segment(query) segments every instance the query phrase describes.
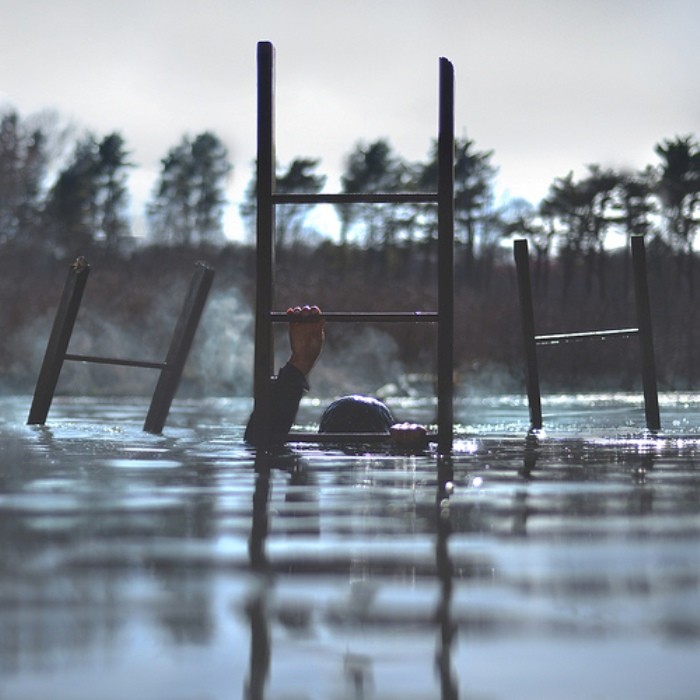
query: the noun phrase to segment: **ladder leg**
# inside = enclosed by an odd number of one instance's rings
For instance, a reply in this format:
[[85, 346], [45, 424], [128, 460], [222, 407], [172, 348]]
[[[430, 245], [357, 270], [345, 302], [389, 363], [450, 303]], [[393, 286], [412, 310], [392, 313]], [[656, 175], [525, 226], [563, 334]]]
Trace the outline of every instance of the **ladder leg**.
[[530, 418], [530, 430], [540, 430], [542, 426], [542, 409], [536, 346], [534, 316], [529, 261], [528, 242], [524, 239], [514, 240], [514, 254], [517, 274], [520, 305], [521, 325], [526, 367], [526, 381]]
[[443, 57], [440, 61], [440, 91], [438, 153], [438, 308], [439, 315], [438, 330], [438, 451], [442, 454], [448, 454], [453, 448], [454, 418], [454, 245], [454, 70], [452, 64]]
[[660, 430], [660, 417], [652, 331], [644, 237], [640, 235], [631, 236], [632, 258], [634, 272], [636, 304], [640, 343], [642, 368], [642, 376], [646, 421], [648, 430]]
[[61, 297], [38, 378], [28, 419], [30, 425], [45, 423], [53, 398], [66, 353], [80, 306], [85, 286], [89, 273], [89, 265], [81, 256], [71, 266]]
[[175, 328], [165, 362], [165, 367], [160, 374], [143, 428], [144, 431], [157, 434], [162, 431], [181, 378], [185, 363], [194, 338], [214, 276], [214, 270], [201, 263], [197, 263], [188, 292]]
[[271, 377], [273, 373], [274, 350], [271, 314], [274, 296], [274, 242], [275, 212], [272, 197], [275, 187], [274, 108], [274, 46], [268, 42], [259, 42], [258, 48], [257, 192], [256, 279], [255, 365], [254, 370], [254, 410], [259, 417], [262, 429], [269, 438], [271, 427]]

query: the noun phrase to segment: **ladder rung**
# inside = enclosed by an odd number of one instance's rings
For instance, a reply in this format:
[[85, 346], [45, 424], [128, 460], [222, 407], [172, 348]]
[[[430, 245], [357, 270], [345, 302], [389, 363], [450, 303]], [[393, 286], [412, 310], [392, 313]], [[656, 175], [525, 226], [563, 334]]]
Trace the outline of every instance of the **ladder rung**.
[[597, 331], [578, 332], [562, 334], [542, 335], [535, 336], [535, 340], [538, 345], [550, 345], [564, 343], [576, 342], [589, 339], [600, 340], [604, 340], [611, 337], [629, 337], [639, 333], [638, 328], [627, 328], [620, 329]]
[[112, 358], [65, 353], [64, 358], [65, 360], [103, 364], [137, 367], [153, 369], [167, 369], [166, 363]]
[[417, 322], [434, 323], [440, 318], [437, 312], [427, 311], [416, 311], [414, 312], [324, 312], [320, 314], [311, 314], [307, 316], [291, 315], [284, 312], [271, 312], [270, 317], [273, 322], [283, 323], [292, 321], [296, 322], [301, 321], [313, 322], [321, 319], [331, 322], [404, 322], [413, 323]]
[[277, 193], [272, 195], [272, 203], [277, 204], [341, 204], [364, 203], [435, 203], [439, 200], [437, 193], [415, 192], [417, 193], [341, 193], [337, 194], [329, 193], [304, 194], [300, 193]]
[[[293, 431], [288, 434], [288, 442], [319, 443], [334, 443], [379, 444], [391, 442], [391, 435], [384, 433], [331, 433], [299, 432]], [[427, 442], [437, 442], [437, 435], [429, 432], [426, 437]]]

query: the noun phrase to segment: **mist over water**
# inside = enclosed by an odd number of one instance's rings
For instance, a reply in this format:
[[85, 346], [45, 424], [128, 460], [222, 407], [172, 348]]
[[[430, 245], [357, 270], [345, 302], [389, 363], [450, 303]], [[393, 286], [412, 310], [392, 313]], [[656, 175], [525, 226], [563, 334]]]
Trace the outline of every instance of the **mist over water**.
[[[219, 288], [215, 285], [210, 293], [186, 363], [179, 392], [181, 396], [218, 396], [251, 397], [253, 388], [254, 350], [254, 315], [250, 305], [235, 288]], [[398, 386], [407, 371], [400, 359], [397, 341], [379, 328], [359, 325], [344, 337], [337, 326], [329, 325], [327, 344], [311, 378], [314, 395], [327, 397], [360, 392], [375, 394], [388, 382]], [[69, 344], [69, 353], [151, 361], [164, 361], [180, 309], [181, 292], [179, 288], [148, 311], [148, 317], [137, 325], [126, 314], [116, 310], [110, 313], [91, 308], [88, 297], [81, 309]], [[63, 366], [57, 391], [64, 395], [150, 396], [157, 377], [157, 372], [126, 367], [67, 362]], [[13, 363], [4, 374], [17, 378], [26, 391], [32, 391], [45, 351], [55, 314], [53, 310], [34, 319], [8, 338]], [[281, 324], [276, 330], [275, 372], [290, 358], [286, 326]], [[433, 367], [432, 358], [424, 370], [429, 374]], [[406, 394], [404, 386], [399, 393]]]
[[[45, 427], [25, 426], [30, 397], [0, 397], [0, 698], [181, 700], [296, 697], [315, 698], [692, 698], [699, 687], [700, 617], [700, 394], [662, 394], [662, 433], [645, 432], [641, 396], [629, 394], [545, 396], [545, 434], [527, 437], [527, 406], [521, 393], [459, 398], [451, 486], [438, 479], [438, 456], [345, 451], [301, 443], [264, 459], [241, 442], [250, 398], [177, 398], [162, 437], [140, 431], [149, 399], [57, 397]], [[405, 419], [425, 420], [435, 410], [433, 397], [393, 398], [394, 411]], [[302, 406], [299, 423], [316, 422], [325, 401], [311, 395]], [[204, 331], [199, 352], [216, 353]], [[212, 338], [227, 330], [211, 327]]]
[[213, 290], [208, 300], [186, 368], [184, 377], [186, 381], [199, 384], [204, 395], [251, 396], [253, 383], [254, 331], [254, 320], [253, 313], [234, 290]]
[[359, 325], [349, 342], [332, 344], [333, 327], [328, 328], [328, 334], [331, 339], [327, 344], [311, 378], [314, 392], [321, 396], [329, 396], [354, 393], [375, 394], [387, 381], [396, 380], [405, 373], [405, 369], [399, 358], [399, 350], [397, 342], [388, 334], [377, 328]]

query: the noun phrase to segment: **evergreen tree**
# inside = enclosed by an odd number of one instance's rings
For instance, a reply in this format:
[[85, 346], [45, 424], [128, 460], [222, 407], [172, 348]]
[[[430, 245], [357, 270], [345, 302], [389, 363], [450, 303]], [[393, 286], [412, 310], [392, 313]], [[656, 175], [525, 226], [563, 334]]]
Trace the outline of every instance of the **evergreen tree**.
[[42, 203], [42, 190], [45, 179], [48, 159], [46, 145], [46, 136], [40, 128], [32, 128], [23, 123], [16, 112], [11, 111], [0, 117], [0, 241], [29, 241], [39, 232]]
[[161, 162], [161, 173], [152, 199], [147, 208], [151, 236], [153, 240], [176, 245], [192, 245], [200, 243], [220, 243], [223, 239], [223, 209], [226, 202], [225, 191], [226, 181], [232, 169], [226, 148], [216, 135], [210, 132], [204, 132], [192, 140], [186, 135], [177, 146], [172, 148]]
[[[394, 152], [387, 140], [381, 139], [367, 145], [358, 143], [346, 159], [345, 171], [341, 177], [341, 191], [346, 194], [396, 192], [407, 190], [411, 185], [411, 171], [407, 163]], [[409, 229], [411, 219], [395, 205], [369, 204], [358, 203], [337, 205], [337, 210], [341, 225], [341, 243], [345, 244], [351, 231], [355, 226], [360, 232], [360, 240], [369, 247], [395, 243], [399, 232]]]
[[[326, 176], [313, 173], [319, 164], [319, 159], [297, 158], [292, 161], [287, 170], [276, 181], [276, 192], [290, 194], [317, 193], [321, 191], [326, 181]], [[277, 242], [280, 246], [284, 245], [287, 241], [294, 242], [302, 238], [306, 219], [310, 210], [309, 205], [290, 204], [277, 207], [277, 219], [276, 224]]]
[[100, 220], [97, 235], [103, 238], [109, 248], [117, 248], [121, 241], [129, 234], [129, 223], [126, 213], [126, 209], [128, 202], [128, 193], [126, 185], [127, 175], [126, 170], [132, 165], [126, 161], [127, 154], [122, 136], [115, 132], [105, 137], [98, 146], [97, 183], [97, 202]]
[[591, 165], [585, 178], [576, 182], [572, 172], [554, 181], [547, 196], [541, 204], [541, 210], [558, 223], [561, 254], [566, 272], [564, 276], [565, 296], [572, 281], [575, 261], [582, 258], [586, 261], [587, 277], [587, 290], [592, 286], [593, 273], [597, 271], [601, 295], [605, 290], [605, 247], [607, 235], [616, 219], [616, 193], [621, 181], [621, 176], [610, 170], [604, 170], [596, 165]]
[[[476, 151], [474, 141], [465, 137], [455, 139], [455, 237], [464, 244], [467, 274], [470, 278], [475, 257], [477, 240], [484, 246], [490, 245], [493, 230], [493, 183], [497, 170], [490, 162], [494, 151]], [[429, 160], [424, 164], [417, 166], [416, 187], [420, 190], [435, 191], [437, 187], [438, 173], [438, 144], [434, 140]], [[425, 236], [430, 240], [437, 236], [437, 213], [434, 206], [423, 208], [422, 226], [425, 230]]]
[[49, 193], [46, 209], [46, 228], [53, 246], [62, 251], [70, 250], [78, 252], [91, 243], [99, 226], [97, 203], [98, 181], [97, 177], [99, 158], [97, 145], [93, 137], [88, 135], [76, 143], [70, 162], [59, 173]]
[[696, 140], [691, 136], [664, 141], [654, 149], [661, 160], [657, 190], [662, 207], [662, 213], [664, 218], [666, 239], [671, 246], [686, 253], [690, 253], [700, 224], [700, 148]]
[[58, 175], [49, 193], [46, 208], [46, 225], [52, 244], [62, 250], [80, 250], [94, 241], [103, 241], [110, 247], [117, 247], [129, 229], [128, 219], [125, 210], [127, 202], [126, 178], [125, 171], [130, 165], [126, 160], [123, 138], [116, 131], [97, 142], [94, 136], [88, 135], [77, 142], [71, 159]]
[[618, 203], [619, 215], [617, 222], [628, 237], [634, 235], [647, 235], [654, 232], [651, 217], [655, 210], [653, 196], [655, 185], [655, 175], [652, 167], [647, 167], [643, 171], [635, 172], [622, 172], [620, 175]]
[[[276, 177], [276, 193], [285, 194], [313, 194], [322, 191], [327, 176], [314, 173], [320, 161], [316, 159], [306, 158], [296, 158], [290, 164], [287, 169]], [[280, 248], [290, 243], [301, 240], [311, 207], [308, 205], [286, 204], [276, 206], [275, 235], [276, 246]], [[240, 213], [251, 240], [255, 240], [257, 205], [257, 187], [256, 174], [254, 174], [246, 190], [244, 202], [240, 205]]]
[[502, 215], [503, 236], [512, 236], [518, 238], [526, 238], [529, 242], [530, 251], [534, 256], [534, 284], [535, 290], [547, 291], [549, 276], [549, 266], [554, 236], [554, 231], [551, 219], [543, 208], [535, 208], [529, 201], [522, 199], [514, 199], [509, 202]]

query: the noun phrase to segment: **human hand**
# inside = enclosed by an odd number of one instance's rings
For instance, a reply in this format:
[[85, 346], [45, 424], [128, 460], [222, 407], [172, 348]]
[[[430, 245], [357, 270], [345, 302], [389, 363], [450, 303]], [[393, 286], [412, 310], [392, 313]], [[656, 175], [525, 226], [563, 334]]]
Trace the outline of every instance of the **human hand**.
[[[318, 321], [299, 321], [289, 320], [289, 339], [292, 353], [289, 362], [307, 376], [315, 363], [322, 349], [325, 338], [325, 321], [319, 317]], [[298, 306], [287, 309], [287, 315], [293, 317], [306, 317], [322, 314], [318, 306], [310, 306], [306, 305], [302, 307]]]
[[428, 441], [427, 430], [425, 426], [419, 424], [407, 422], [394, 424], [390, 428], [390, 435], [395, 446], [401, 449], [410, 450], [422, 450], [426, 448]]

